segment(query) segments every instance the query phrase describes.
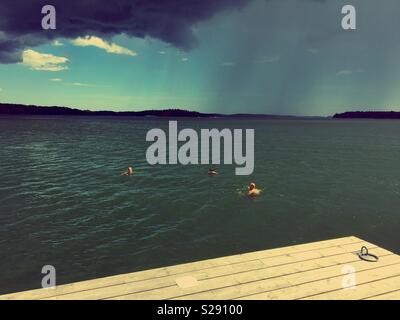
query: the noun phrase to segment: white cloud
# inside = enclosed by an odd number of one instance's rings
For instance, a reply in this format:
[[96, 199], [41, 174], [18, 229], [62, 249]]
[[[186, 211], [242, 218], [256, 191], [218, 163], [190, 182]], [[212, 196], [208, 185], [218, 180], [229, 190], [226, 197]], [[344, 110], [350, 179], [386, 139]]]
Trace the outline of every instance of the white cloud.
[[267, 63], [271, 63], [278, 62], [280, 60], [280, 56], [276, 55], [277, 56], [264, 56], [256, 60], [255, 62], [261, 64]]
[[349, 75], [353, 74], [353, 71], [351, 70], [341, 70], [336, 73], [336, 74], [340, 76], [341, 75]]
[[22, 59], [22, 64], [28, 66], [33, 70], [48, 71], [54, 71], [52, 72], [60, 71], [68, 69], [67, 62], [68, 64], [69, 59], [65, 57], [56, 56], [51, 54], [43, 54], [33, 50], [29, 49], [24, 51], [23, 50]]
[[221, 66], [226, 67], [230, 67], [235, 65], [235, 63], [234, 62], [226, 61], [227, 62], [223, 62], [221, 65]]
[[165, 55], [166, 53], [166, 52], [162, 50], [158, 52], [160, 53], [158, 54]]
[[85, 47], [90, 46], [96, 47], [104, 50], [109, 53], [122, 55], [135, 56], [137, 55], [137, 53], [131, 50], [115, 44], [116, 43], [109, 43], [98, 37], [92, 36], [88, 36], [84, 37], [80, 37], [76, 39], [71, 41], [73, 45]]
[[53, 46], [63, 46], [63, 43], [58, 40], [54, 40], [52, 43]]
[[362, 73], [366, 71], [362, 69], [358, 69], [356, 70], [341, 70], [336, 73], [336, 75], [341, 76], [351, 75], [355, 73]]
[[96, 85], [85, 83], [79, 82], [63, 82], [62, 78], [50, 78], [49, 81], [56, 82], [62, 82], [64, 83], [63, 84], [67, 86], [84, 87], [97, 87]]
[[186, 57], [182, 58], [183, 63], [184, 62], [187, 62], [189, 59]]
[[66, 85], [71, 86], [86, 87], [94, 87], [94, 85], [88, 84], [77, 82], [73, 82], [71, 83], [65, 83]]

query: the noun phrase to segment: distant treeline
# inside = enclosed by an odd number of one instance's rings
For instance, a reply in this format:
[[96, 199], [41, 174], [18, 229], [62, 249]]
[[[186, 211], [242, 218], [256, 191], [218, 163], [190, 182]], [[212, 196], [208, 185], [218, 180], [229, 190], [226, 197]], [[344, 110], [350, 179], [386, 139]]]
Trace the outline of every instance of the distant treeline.
[[390, 111], [353, 111], [355, 112], [350, 112], [338, 113], [333, 116], [333, 118], [340, 119], [400, 119], [400, 112]]
[[318, 117], [301, 117], [278, 115], [254, 114], [229, 114], [231, 115], [212, 113], [200, 113], [200, 112], [177, 109], [154, 110], [117, 112], [111, 111], [97, 111], [83, 110], [65, 107], [53, 106], [42, 106], [13, 104], [6, 104], [0, 103], [0, 115], [54, 115], [77, 116], [123, 116], [146, 117], [191, 117], [214, 118], [214, 117], [256, 119], [299, 119], [320, 118]]
[[204, 114], [197, 112], [178, 109], [155, 110], [122, 112], [106, 111], [97, 111], [83, 110], [65, 107], [53, 106], [46, 107], [42, 106], [13, 104], [4, 104], [0, 103], [0, 114], [5, 115], [58, 115], [93, 116], [163, 116], [167, 117], [171, 116], [178, 117], [208, 117], [213, 115], [211, 114]]

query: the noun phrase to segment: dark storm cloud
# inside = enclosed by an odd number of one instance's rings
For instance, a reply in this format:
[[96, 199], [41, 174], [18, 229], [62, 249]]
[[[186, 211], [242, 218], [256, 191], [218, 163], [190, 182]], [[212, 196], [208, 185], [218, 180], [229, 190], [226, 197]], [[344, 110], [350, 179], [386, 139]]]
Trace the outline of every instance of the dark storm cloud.
[[[208, 19], [218, 12], [225, 10], [241, 8], [252, 0], [116, 0], [112, 1], [96, 0], [0, 0], [0, 63], [13, 63], [21, 61], [21, 53], [24, 48], [31, 46], [40, 45], [60, 37], [71, 38], [80, 36], [93, 35], [108, 37], [119, 34], [124, 33], [130, 36], [143, 38], [147, 36], [155, 38], [185, 50], [192, 48], [197, 43], [192, 31], [192, 26], [198, 22]], [[57, 11], [57, 30], [42, 30], [41, 25], [42, 16], [41, 9], [46, 4], [55, 6]]]

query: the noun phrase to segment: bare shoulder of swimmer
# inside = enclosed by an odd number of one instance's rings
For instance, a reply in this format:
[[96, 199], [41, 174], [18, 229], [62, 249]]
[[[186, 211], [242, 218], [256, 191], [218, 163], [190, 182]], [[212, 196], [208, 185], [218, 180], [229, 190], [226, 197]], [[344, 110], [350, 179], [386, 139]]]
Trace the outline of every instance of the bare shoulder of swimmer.
[[248, 193], [249, 196], [256, 196], [261, 195], [259, 194], [263, 191], [260, 189], [252, 189], [254, 190], [250, 190]]

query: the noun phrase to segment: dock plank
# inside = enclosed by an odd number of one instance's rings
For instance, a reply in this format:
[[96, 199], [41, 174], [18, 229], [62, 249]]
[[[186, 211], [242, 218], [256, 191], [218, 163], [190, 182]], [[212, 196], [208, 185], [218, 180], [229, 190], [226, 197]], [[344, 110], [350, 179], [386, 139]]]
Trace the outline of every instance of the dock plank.
[[[282, 264], [278, 263], [274, 266], [271, 262], [267, 267], [260, 270], [255, 270], [244, 272], [237, 274], [231, 274], [213, 279], [213, 278], [201, 281], [201, 286], [183, 290], [181, 288], [174, 286], [144, 293], [133, 293], [129, 295], [121, 297], [113, 297], [117, 299], [173, 299], [181, 297], [184, 299], [190, 299], [192, 294], [205, 292], [219, 289], [223, 292], [224, 297], [218, 296], [218, 299], [231, 299], [236, 296], [225, 295], [226, 288], [232, 286], [241, 287], [245, 284], [250, 283], [251, 288], [257, 286], [256, 292], [260, 292], [259, 285], [261, 280], [269, 284], [267, 285], [280, 286], [291, 285], [284, 276], [289, 275], [293, 275], [297, 278], [301, 278], [300, 272], [308, 271], [312, 274], [318, 273], [321, 269], [321, 265], [335, 266], [339, 264], [351, 262], [358, 262], [359, 258], [352, 252], [348, 252], [337, 255], [294, 261]], [[381, 255], [387, 254], [392, 255], [389, 251], [375, 248], [374, 252]], [[357, 250], [355, 246], [353, 251]]]
[[[238, 299], [242, 298], [257, 299], [261, 297], [268, 292], [281, 289], [297, 287], [300, 283], [315, 281], [332, 277], [334, 275], [338, 275], [342, 276], [342, 267], [347, 264], [364, 265], [353, 254], [348, 253], [333, 257], [326, 257], [315, 260], [317, 261], [302, 262], [284, 267], [273, 268], [269, 268], [267, 274], [252, 274], [249, 276], [245, 275], [239, 280], [241, 284], [235, 285], [229, 292], [225, 288], [221, 288], [212, 290], [213, 296], [217, 299]], [[178, 297], [178, 299], [200, 299], [204, 294], [198, 295], [190, 295]], [[383, 257], [394, 257], [391, 253]], [[380, 250], [376, 249], [377, 254], [381, 254]], [[373, 267], [363, 265], [364, 268]], [[386, 250], [381, 253], [386, 255]], [[391, 262], [394, 258], [389, 258]], [[259, 297], [253, 295], [260, 295]], [[400, 262], [398, 259], [395, 260]]]
[[[201, 286], [197, 288], [192, 288], [192, 290], [197, 290], [200, 288], [205, 288], [206, 283], [203, 280], [210, 280], [210, 284], [215, 282], [220, 283], [222, 277], [227, 276], [231, 276], [233, 283], [235, 283], [235, 278], [238, 274], [243, 273], [265, 272], [267, 267], [278, 266], [280, 267], [287, 264], [301, 261], [314, 260], [328, 254], [335, 255], [347, 252], [342, 248], [338, 251], [332, 252], [331, 247], [317, 250], [313, 250], [314, 254], [310, 255], [308, 250], [305, 256], [303, 252], [293, 253], [289, 255], [284, 255], [272, 256], [268, 258], [263, 258], [263, 260], [253, 260], [235, 263], [230, 265], [211, 268], [190, 272], [182, 273], [170, 272], [174, 274], [162, 278], [150, 279], [144, 281], [131, 283], [127, 283], [110, 287], [105, 290], [101, 288], [82, 293], [78, 292], [74, 294], [73, 293], [59, 297], [54, 297], [51, 299], [74, 299], [78, 296], [89, 299], [98, 299], [117, 298], [124, 295], [131, 295], [137, 293], [138, 297], [144, 296], [148, 297], [162, 293], [177, 290], [183, 290], [176, 286], [177, 275], [180, 277], [190, 275], [201, 281]], [[350, 247], [354, 252], [360, 248], [360, 241]], [[367, 243], [361, 242], [363, 244]]]
[[[353, 288], [335, 290], [330, 292], [325, 293], [305, 298], [308, 300], [312, 299], [321, 300], [321, 299], [325, 300], [334, 299], [338, 300], [359, 299], [359, 300], [366, 299], [372, 296], [389, 292], [400, 288], [400, 265], [396, 265], [397, 269], [391, 268], [384, 270], [384, 268], [375, 270], [377, 272], [372, 275], [368, 274], [362, 274], [360, 280], [357, 280], [357, 285]], [[359, 281], [366, 281], [365, 284]], [[399, 295], [396, 296], [400, 299]]]
[[[274, 289], [267, 292], [257, 294], [239, 298], [240, 299], [271, 299], [276, 300], [285, 299], [303, 299], [310, 298], [313, 296], [330, 291], [338, 290], [342, 289], [342, 283], [343, 275], [340, 268], [334, 268], [322, 271], [315, 275], [306, 274], [300, 283], [296, 283], [297, 279], [293, 279], [291, 282], [291, 286], [278, 290]], [[398, 256], [390, 255], [382, 258], [378, 266], [367, 265], [364, 261], [359, 261], [351, 264], [357, 269], [357, 281], [358, 285], [365, 282], [384, 278], [389, 276], [393, 276], [397, 274], [400, 267], [400, 260]], [[317, 279], [322, 278], [321, 281]]]
[[[378, 299], [384, 297], [395, 299], [400, 293], [400, 256], [356, 237], [351, 236], [341, 238], [277, 248], [210, 259], [177, 265], [89, 280], [58, 286], [53, 289], [40, 289], [14, 293], [0, 296], [0, 300], [11, 299], [48, 299], [52, 300], [87, 299], [113, 299], [117, 300], [130, 299], [291, 299]], [[346, 264], [357, 268], [357, 290], [342, 289], [341, 282], [343, 276], [342, 269]], [[362, 246], [367, 246], [369, 250], [381, 258], [377, 263], [371, 263], [360, 260], [356, 253]], [[180, 278], [194, 279], [194, 285], [189, 287], [179, 286]]]
[[[384, 293], [376, 295], [363, 299], [364, 300], [400, 300], [400, 290], [398, 286], [394, 291]], [[396, 277], [395, 281], [397, 282], [398, 280]], [[376, 293], [375, 291], [374, 294]]]

